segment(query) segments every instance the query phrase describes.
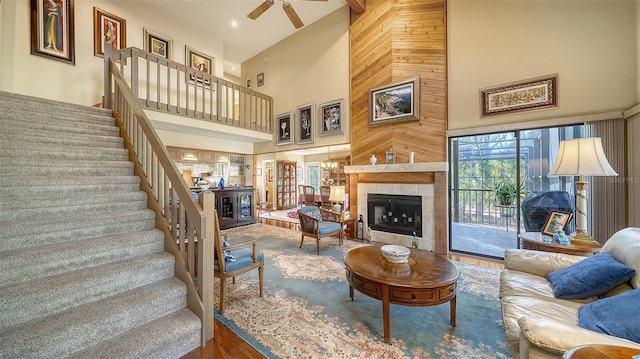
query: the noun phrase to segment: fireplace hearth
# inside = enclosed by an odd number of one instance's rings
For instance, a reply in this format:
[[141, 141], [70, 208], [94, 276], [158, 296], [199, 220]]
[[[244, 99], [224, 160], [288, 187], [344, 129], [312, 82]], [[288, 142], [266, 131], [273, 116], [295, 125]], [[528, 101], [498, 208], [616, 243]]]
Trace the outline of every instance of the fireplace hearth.
[[412, 235], [415, 233], [417, 237], [422, 237], [422, 197], [409, 195], [375, 194], [370, 194], [367, 194], [367, 223], [372, 230], [405, 235]]

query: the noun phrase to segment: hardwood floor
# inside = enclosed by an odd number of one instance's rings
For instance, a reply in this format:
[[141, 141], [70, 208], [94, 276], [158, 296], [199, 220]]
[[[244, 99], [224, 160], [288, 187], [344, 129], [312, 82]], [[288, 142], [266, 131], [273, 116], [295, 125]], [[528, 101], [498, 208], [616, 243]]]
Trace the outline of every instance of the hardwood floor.
[[[224, 325], [215, 320], [214, 331], [214, 338], [207, 342], [205, 347], [197, 349], [183, 357], [183, 359], [223, 358], [244, 359], [265, 358], [263, 356]], [[502, 261], [457, 254], [449, 254], [448, 258], [452, 260], [499, 269], [503, 269], [503, 263]]]

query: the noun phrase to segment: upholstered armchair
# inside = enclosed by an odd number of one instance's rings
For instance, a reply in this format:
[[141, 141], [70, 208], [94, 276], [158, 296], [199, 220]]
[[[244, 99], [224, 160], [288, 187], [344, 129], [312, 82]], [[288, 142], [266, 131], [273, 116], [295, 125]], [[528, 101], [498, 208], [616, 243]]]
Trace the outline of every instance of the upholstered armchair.
[[338, 214], [324, 209], [313, 206], [305, 206], [297, 211], [299, 216], [301, 236], [300, 249], [302, 247], [305, 236], [316, 238], [317, 253], [319, 256], [319, 244], [321, 238], [337, 235], [339, 241], [339, 245], [342, 245], [343, 239], [343, 229]]
[[263, 280], [264, 256], [262, 252], [257, 252], [256, 244], [256, 239], [244, 241], [239, 243], [229, 244], [227, 241], [227, 235], [221, 236], [220, 233], [218, 221], [215, 219], [215, 245], [214, 268], [214, 277], [220, 278], [219, 314], [223, 314], [225, 305], [226, 280], [231, 277], [234, 284], [236, 276], [255, 269], [258, 269], [259, 285], [259, 296], [263, 297]]

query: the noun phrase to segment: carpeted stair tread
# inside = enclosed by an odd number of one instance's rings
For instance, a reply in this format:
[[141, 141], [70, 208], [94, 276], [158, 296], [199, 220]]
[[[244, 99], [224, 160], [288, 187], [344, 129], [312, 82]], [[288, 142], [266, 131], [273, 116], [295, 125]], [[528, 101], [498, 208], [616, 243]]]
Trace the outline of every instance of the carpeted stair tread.
[[122, 176], [132, 174], [133, 163], [129, 162], [115, 161], [97, 161], [93, 162], [85, 161], [78, 161], [74, 168], [69, 161], [61, 160], [51, 160], [38, 166], [30, 166], [26, 164], [16, 165], [0, 165], [0, 169], [5, 173], [10, 173], [22, 176], [39, 176], [42, 178], [47, 178], [47, 176], [75, 176], [83, 175], [91, 177], [92, 176], [117, 175]]
[[0, 286], [6, 286], [31, 281], [37, 279], [77, 270], [87, 267], [98, 266], [113, 262], [164, 251], [164, 234], [159, 230], [154, 228], [149, 230], [137, 231], [120, 234], [88, 239], [77, 240], [70, 242], [39, 246], [25, 249], [0, 252]]
[[163, 251], [142, 257], [137, 257], [87, 268], [31, 281], [10, 286], [3, 286], [0, 295], [0, 307], [4, 309], [0, 314], [0, 331], [10, 327], [18, 325], [39, 317], [54, 314], [115, 295], [174, 276], [174, 270], [173, 266], [175, 259], [171, 254]]
[[145, 324], [186, 307], [186, 285], [175, 276], [161, 281], [91, 303], [16, 326], [0, 332], [0, 358], [58, 358], [65, 357], [125, 333], [135, 327]]
[[29, 146], [35, 143], [39, 144], [67, 146], [68, 145], [75, 146], [79, 146], [109, 148], [123, 148], [124, 144], [124, 139], [116, 136], [107, 136], [67, 133], [62, 133], [58, 132], [55, 137], [43, 135], [39, 133], [25, 133], [24, 129], [20, 128], [5, 128], [0, 133], [0, 140], [4, 142], [16, 142]]
[[[183, 309], [142, 326], [138, 327], [100, 344], [75, 354], [70, 358], [79, 359], [89, 358], [96, 359], [110, 359], [114, 358], [125, 359], [152, 358], [179, 358], [198, 348], [200, 344], [201, 321], [190, 309]], [[168, 347], [165, 343], [171, 343]]]
[[33, 196], [47, 195], [53, 193], [57, 195], [62, 195], [82, 193], [106, 193], [119, 191], [128, 192], [138, 191], [140, 187], [140, 182], [139, 177], [130, 175], [126, 176], [107, 176], [86, 178], [84, 177], [71, 177], [67, 176], [63, 177], [48, 176], [46, 181], [39, 178], [26, 178], [19, 176], [8, 175], [6, 176], [0, 176], [0, 198], [17, 197], [23, 198]]
[[[31, 196], [24, 198], [13, 198], [3, 199], [3, 205], [0, 209], [0, 213], [23, 209], [34, 209], [33, 207], [37, 205], [38, 209], [54, 207], [61, 207], [112, 203], [117, 202], [117, 203], [137, 201], [146, 201], [147, 197], [146, 193], [141, 191], [133, 192], [113, 192], [115, 193], [104, 192], [76, 193], [73, 195], [60, 195], [55, 192], [50, 192], [46, 195], [36, 196]], [[7, 218], [0, 215], [0, 218]]]
[[108, 136], [119, 136], [119, 130], [116, 126], [89, 123], [85, 123], [69, 121], [49, 122], [26, 122], [26, 121], [0, 117], [0, 124], [2, 124], [2, 128], [9, 126], [20, 128], [31, 131], [40, 131], [42, 135], [49, 133], [53, 135], [58, 132], [64, 132], [80, 134], [88, 134]]
[[[37, 110], [28, 111], [18, 108], [13, 108], [4, 106], [5, 110], [0, 115], [0, 121], [5, 119], [10, 120], [28, 120], [29, 123], [41, 122], [54, 123], [64, 123], [67, 125], [72, 121], [77, 123], [101, 125], [108, 125], [112, 126], [116, 125], [115, 119], [109, 114], [104, 115], [100, 114], [76, 112], [56, 112]], [[0, 101], [0, 106], [2, 105], [2, 101]]]
[[10, 92], [0, 91], [0, 100], [9, 101], [17, 107], [27, 110], [32, 110], [36, 111], [40, 110], [44, 110], [52, 112], [54, 109], [60, 111], [66, 111], [89, 114], [105, 115], [110, 116], [112, 111], [109, 109], [102, 108], [69, 103], [55, 100], [14, 93]]
[[69, 146], [65, 146], [64, 148], [48, 146], [34, 146], [28, 149], [20, 148], [13, 148], [11, 144], [3, 143], [0, 146], [0, 157], [3, 165], [33, 165], [33, 159], [36, 158], [40, 161], [60, 160], [69, 161], [128, 161], [128, 150], [124, 149], [106, 148], [86, 148]]
[[0, 251], [20, 249], [43, 245], [73, 241], [79, 238], [95, 238], [113, 234], [125, 233], [131, 231], [144, 230], [155, 228], [155, 213], [148, 209], [135, 211], [120, 211], [116, 213], [104, 214], [87, 214], [69, 218], [47, 219], [35, 219], [12, 222], [8, 221], [0, 222], [3, 229], [0, 233]]

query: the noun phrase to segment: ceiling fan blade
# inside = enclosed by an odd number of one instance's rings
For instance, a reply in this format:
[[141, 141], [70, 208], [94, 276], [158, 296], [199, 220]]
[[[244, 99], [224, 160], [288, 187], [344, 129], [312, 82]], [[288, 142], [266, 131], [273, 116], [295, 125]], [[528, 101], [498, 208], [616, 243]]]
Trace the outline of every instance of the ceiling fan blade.
[[274, 0], [266, 0], [247, 15], [247, 17], [253, 20], [255, 20], [261, 15], [265, 12], [274, 4]]
[[283, 8], [285, 12], [289, 18], [291, 22], [296, 29], [303, 27], [304, 25], [303, 23], [294, 9], [288, 2], [284, 1], [283, 4]]

